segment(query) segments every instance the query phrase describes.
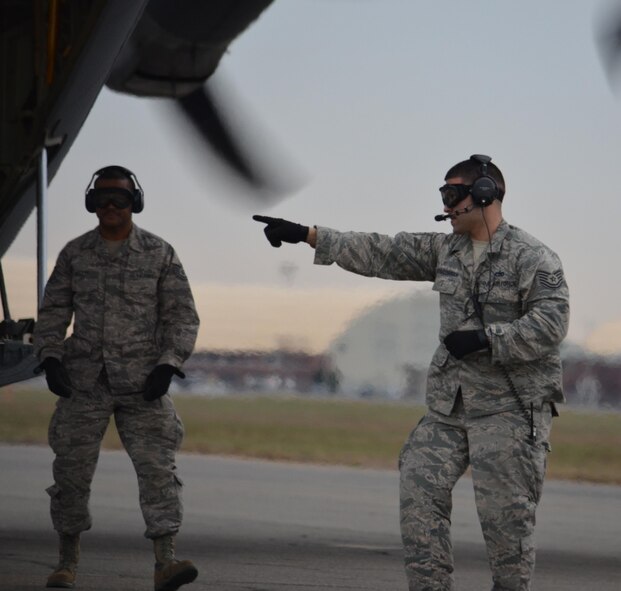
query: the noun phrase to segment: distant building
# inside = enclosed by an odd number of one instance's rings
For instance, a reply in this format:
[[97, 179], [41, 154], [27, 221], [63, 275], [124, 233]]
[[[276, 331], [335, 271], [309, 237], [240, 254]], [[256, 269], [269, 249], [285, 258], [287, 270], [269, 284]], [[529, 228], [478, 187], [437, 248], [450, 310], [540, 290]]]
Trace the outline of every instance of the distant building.
[[[380, 303], [353, 320], [343, 333], [329, 347], [330, 355], [340, 374], [340, 392], [347, 396], [370, 397], [406, 398], [419, 403], [424, 402], [428, 366], [438, 344], [439, 322], [439, 307], [437, 294], [431, 291], [421, 291], [406, 297], [400, 297]], [[621, 409], [621, 357], [605, 357], [589, 353], [574, 343], [565, 341], [560, 348], [563, 362], [563, 385], [568, 405], [609, 409]]]
[[[424, 402], [428, 366], [438, 344], [439, 322], [439, 309], [437, 293], [427, 290], [381, 302], [355, 318], [331, 344], [325, 354], [314, 355], [285, 348], [268, 352], [258, 351], [197, 351], [184, 365], [187, 380], [175, 380], [175, 390], [200, 394], [257, 393], [318, 393], [351, 397], [407, 399], [417, 403]], [[563, 363], [563, 386], [569, 405], [594, 408], [621, 409], [621, 359], [590, 354], [574, 343], [564, 342], [561, 347]]]
[[353, 320], [342, 334], [337, 337], [329, 347], [329, 353], [341, 375], [340, 387], [343, 394], [356, 396], [376, 396], [401, 399], [406, 394], [414, 400], [423, 401], [427, 368], [438, 344], [439, 322], [439, 306], [437, 294], [430, 290], [414, 292], [411, 296], [399, 297], [380, 303]]
[[568, 404], [574, 406], [581, 406], [587, 408], [596, 408], [621, 410], [621, 360], [617, 357], [607, 357], [586, 355], [581, 358], [567, 358], [563, 360], [563, 385]]
[[195, 393], [216, 394], [247, 392], [317, 392], [333, 394], [339, 389], [339, 376], [329, 355], [312, 355], [302, 352], [277, 350], [272, 352], [238, 351], [197, 351], [183, 365], [188, 380], [177, 382], [179, 391], [189, 390]]

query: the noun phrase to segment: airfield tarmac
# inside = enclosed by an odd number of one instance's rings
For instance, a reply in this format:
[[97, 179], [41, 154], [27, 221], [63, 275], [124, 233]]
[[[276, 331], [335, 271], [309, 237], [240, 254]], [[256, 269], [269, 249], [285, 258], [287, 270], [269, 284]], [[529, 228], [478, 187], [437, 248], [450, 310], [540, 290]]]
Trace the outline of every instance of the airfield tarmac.
[[[181, 588], [199, 591], [284, 591], [351, 590], [406, 591], [398, 524], [397, 471], [292, 464], [185, 454], [178, 455], [178, 466], [185, 485], [185, 521], [177, 542], [177, 556], [192, 559], [200, 571], [196, 582]], [[534, 591], [619, 591], [621, 587], [621, 487], [547, 481], [538, 515], [537, 537], [538, 551]], [[102, 452], [92, 491], [93, 530], [83, 534], [81, 563], [76, 588], [88, 591], [151, 591], [153, 561], [150, 542], [143, 538], [144, 526], [138, 505], [137, 484], [131, 463], [123, 452]], [[45, 447], [0, 445], [0, 590], [15, 591], [42, 589], [56, 561], [56, 536], [51, 527], [45, 488], [51, 484], [52, 452]], [[487, 591], [492, 587], [469, 478], [462, 478], [454, 491], [453, 530], [456, 591]]]

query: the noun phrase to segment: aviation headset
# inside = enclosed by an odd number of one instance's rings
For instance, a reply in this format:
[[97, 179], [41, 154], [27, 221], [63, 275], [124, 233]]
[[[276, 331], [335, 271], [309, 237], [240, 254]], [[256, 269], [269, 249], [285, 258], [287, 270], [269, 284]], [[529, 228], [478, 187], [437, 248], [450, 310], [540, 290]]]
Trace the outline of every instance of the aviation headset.
[[93, 213], [96, 211], [95, 202], [95, 192], [94, 183], [105, 171], [112, 170], [116, 170], [122, 174], [134, 184], [134, 190], [130, 191], [132, 199], [131, 206], [133, 213], [140, 213], [144, 207], [144, 192], [137, 178], [133, 172], [126, 168], [118, 165], [108, 165], [94, 172], [88, 185], [85, 192], [85, 206], [88, 212]]
[[480, 164], [480, 175], [473, 183], [470, 191], [474, 205], [478, 207], [487, 207], [496, 199], [500, 197], [500, 191], [496, 182], [487, 172], [487, 167], [492, 158], [486, 155], [475, 154], [470, 157], [470, 159]]

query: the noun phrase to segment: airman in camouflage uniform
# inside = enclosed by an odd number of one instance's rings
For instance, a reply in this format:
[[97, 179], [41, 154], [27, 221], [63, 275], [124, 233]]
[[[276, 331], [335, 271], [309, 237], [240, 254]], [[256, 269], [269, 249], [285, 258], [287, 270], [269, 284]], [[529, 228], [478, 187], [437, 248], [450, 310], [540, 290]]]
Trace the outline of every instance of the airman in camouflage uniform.
[[[155, 588], [173, 589], [196, 578], [197, 571], [189, 561], [175, 561], [172, 540], [182, 522], [181, 482], [176, 473], [175, 456], [183, 437], [183, 426], [166, 391], [172, 379], [194, 348], [199, 322], [187, 277], [173, 248], [160, 238], [134, 225], [130, 215], [142, 209], [142, 191], [132, 172], [114, 165], [97, 172], [94, 188], [87, 193], [86, 206], [99, 217], [99, 227], [69, 242], [62, 250], [48, 282], [35, 331], [35, 350], [45, 369], [50, 389], [60, 396], [49, 429], [49, 443], [55, 454], [53, 469], [54, 483], [49, 489], [52, 522], [60, 537], [60, 564], [48, 579], [47, 587], [70, 587], [74, 584], [79, 552], [79, 534], [92, 526], [89, 506], [90, 487], [102, 442], [111, 414], [138, 476], [140, 504], [146, 525], [146, 537], [154, 540], [156, 556]], [[73, 318], [73, 332], [67, 339], [64, 335]]]
[[542, 492], [551, 422], [556, 402], [563, 402], [559, 346], [567, 331], [569, 315], [569, 293], [558, 256], [538, 240], [503, 220], [500, 208], [505, 189], [503, 176], [487, 156], [475, 156], [449, 169], [442, 192], [446, 216], [437, 217], [451, 220], [453, 233], [399, 233], [395, 237], [301, 226], [284, 220], [255, 216], [256, 220], [266, 223], [265, 233], [271, 244], [305, 241], [316, 248], [315, 264], [336, 264], [349, 271], [367, 276], [398, 280], [430, 281], [440, 296], [440, 342], [429, 367], [426, 399], [429, 411], [411, 433], [400, 454], [401, 527], [409, 591], [452, 591], [454, 587], [450, 524], [453, 486], [470, 465], [477, 506], [493, 578], [493, 591], [529, 591], [535, 559], [533, 535], [536, 509]]

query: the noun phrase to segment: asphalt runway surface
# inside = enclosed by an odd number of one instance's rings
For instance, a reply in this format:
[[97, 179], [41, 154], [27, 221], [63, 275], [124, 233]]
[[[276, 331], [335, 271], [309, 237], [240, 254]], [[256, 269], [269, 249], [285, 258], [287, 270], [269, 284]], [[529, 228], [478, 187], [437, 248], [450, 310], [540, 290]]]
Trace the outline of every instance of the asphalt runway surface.
[[[270, 462], [185, 454], [179, 454], [178, 466], [185, 485], [185, 522], [177, 541], [177, 557], [193, 559], [199, 570], [197, 581], [181, 589], [208, 591], [297, 591], [342, 590], [406, 591], [398, 524], [398, 472]], [[621, 487], [547, 481], [538, 515], [537, 536], [538, 552], [534, 591], [621, 591]], [[82, 535], [82, 553], [76, 588], [88, 591], [152, 591], [152, 543], [143, 537], [144, 525], [139, 508], [136, 478], [125, 452], [102, 452], [92, 491], [93, 529]], [[52, 453], [45, 447], [0, 445], [0, 589], [15, 591], [42, 589], [57, 560], [57, 537], [51, 526], [46, 488], [51, 484]], [[456, 591], [488, 591], [492, 586], [469, 478], [462, 478], [454, 491], [453, 530]]]

